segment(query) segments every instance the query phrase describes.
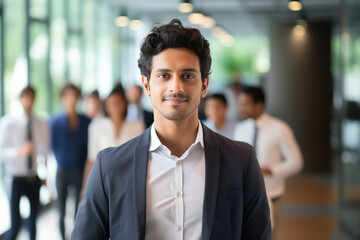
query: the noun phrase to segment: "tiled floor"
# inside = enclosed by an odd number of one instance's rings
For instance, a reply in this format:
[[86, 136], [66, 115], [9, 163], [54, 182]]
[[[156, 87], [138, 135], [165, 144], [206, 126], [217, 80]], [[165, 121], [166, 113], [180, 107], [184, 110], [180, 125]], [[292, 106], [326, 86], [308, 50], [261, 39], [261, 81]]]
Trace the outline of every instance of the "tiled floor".
[[[276, 237], [275, 240], [353, 240], [344, 236], [338, 229], [339, 224], [338, 219], [339, 214], [338, 205], [337, 187], [334, 181], [327, 177], [308, 175], [299, 175], [288, 180], [286, 193], [282, 200], [283, 206], [281, 213], [281, 217], [277, 225]], [[41, 214], [38, 220], [38, 240], [55, 240], [60, 239], [57, 224], [57, 213], [54, 208], [50, 208]], [[73, 203], [69, 201], [66, 223], [68, 231], [68, 236], [70, 236], [70, 232], [73, 225], [73, 220], [71, 216], [73, 216]], [[24, 240], [28, 239], [27, 232], [22, 230], [18, 240]]]
[[329, 179], [325, 179], [320, 177], [315, 177], [311, 175], [300, 175], [287, 180], [286, 194], [282, 197], [283, 205], [281, 213], [281, 217], [278, 223], [275, 240], [313, 240], [329, 240], [333, 239], [333, 235], [338, 226], [337, 213], [337, 203], [338, 205], [337, 189], [336, 185]]

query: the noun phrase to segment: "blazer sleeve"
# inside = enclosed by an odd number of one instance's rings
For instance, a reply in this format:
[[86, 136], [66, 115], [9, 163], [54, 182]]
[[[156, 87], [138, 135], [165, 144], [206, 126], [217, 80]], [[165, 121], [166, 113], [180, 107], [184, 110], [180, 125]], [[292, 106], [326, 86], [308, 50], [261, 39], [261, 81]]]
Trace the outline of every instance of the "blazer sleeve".
[[251, 148], [250, 160], [248, 166], [246, 178], [244, 184], [244, 210], [242, 232], [242, 240], [251, 240], [255, 239], [260, 240], [266, 240], [271, 239], [271, 226], [269, 206], [265, 188], [263, 176], [262, 174], [257, 160], [253, 148]]
[[80, 204], [75, 222], [75, 225], [71, 237], [72, 240], [102, 239], [109, 239], [109, 210], [108, 199], [105, 191], [102, 177], [101, 164], [101, 159], [102, 151], [97, 156], [97, 158], [87, 181], [83, 199]]

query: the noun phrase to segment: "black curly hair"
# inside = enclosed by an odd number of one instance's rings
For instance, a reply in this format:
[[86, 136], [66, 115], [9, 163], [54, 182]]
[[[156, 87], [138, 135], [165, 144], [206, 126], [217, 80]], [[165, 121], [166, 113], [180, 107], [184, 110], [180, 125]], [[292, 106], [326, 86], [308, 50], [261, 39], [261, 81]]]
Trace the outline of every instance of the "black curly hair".
[[179, 19], [173, 19], [170, 23], [153, 28], [151, 32], [144, 40], [141, 49], [140, 57], [138, 61], [138, 65], [142, 75], [146, 76], [149, 81], [150, 77], [152, 65], [152, 57], [164, 50], [168, 48], [187, 48], [191, 50], [199, 57], [200, 65], [201, 79], [202, 81], [209, 76], [212, 61], [210, 53], [209, 43], [202, 35], [198, 29], [186, 27], [184, 27]]

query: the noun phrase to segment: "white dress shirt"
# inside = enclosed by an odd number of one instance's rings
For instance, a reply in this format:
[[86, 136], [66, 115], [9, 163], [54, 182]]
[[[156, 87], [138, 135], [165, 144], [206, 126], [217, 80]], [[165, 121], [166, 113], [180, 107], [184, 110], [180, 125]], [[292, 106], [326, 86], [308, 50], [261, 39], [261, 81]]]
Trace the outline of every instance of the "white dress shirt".
[[106, 117], [100, 117], [102, 118], [95, 119], [91, 122], [89, 126], [88, 153], [88, 157], [91, 161], [95, 161], [97, 153], [102, 150], [108, 147], [113, 147], [118, 146], [141, 134], [145, 128], [144, 124], [141, 122], [134, 122], [124, 121], [120, 131], [120, 135], [116, 137], [115, 129], [114, 125], [110, 118]]
[[50, 133], [49, 128], [47, 123], [33, 116], [31, 118], [32, 140], [34, 147], [34, 151], [32, 155], [32, 168], [29, 170], [27, 157], [20, 157], [18, 154], [19, 150], [27, 141], [27, 130], [28, 118], [23, 111], [22, 114], [15, 116], [5, 116], [0, 119], [0, 161], [5, 163], [5, 175], [10, 177], [15, 176], [36, 176], [37, 172], [37, 163], [38, 157], [42, 157], [46, 158], [49, 152]]
[[255, 130], [255, 123], [258, 130], [256, 146], [256, 151], [258, 160], [261, 167], [267, 167], [271, 170], [272, 174], [271, 176], [264, 176], [265, 184], [268, 196], [271, 198], [275, 198], [281, 196], [285, 190], [285, 179], [290, 176], [295, 174], [302, 169], [303, 163], [301, 152], [290, 127], [284, 122], [265, 113], [263, 113], [256, 121], [249, 119], [238, 123], [235, 129], [234, 140], [243, 141], [253, 145], [253, 141]]
[[154, 125], [152, 125], [147, 174], [146, 213], [146, 240], [165, 240], [169, 239], [180, 240], [182, 239], [193, 240], [201, 239], [204, 190], [205, 180], [205, 161], [203, 135], [203, 129], [199, 120], [199, 125], [196, 140], [186, 151], [181, 157], [171, 156], [171, 151], [161, 143], [156, 133]]

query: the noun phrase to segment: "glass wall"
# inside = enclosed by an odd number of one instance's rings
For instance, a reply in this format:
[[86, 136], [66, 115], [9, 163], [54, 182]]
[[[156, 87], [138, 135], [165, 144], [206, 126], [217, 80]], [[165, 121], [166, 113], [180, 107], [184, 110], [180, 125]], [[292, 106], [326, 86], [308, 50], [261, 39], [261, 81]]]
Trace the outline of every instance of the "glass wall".
[[337, 39], [337, 43], [339, 51], [339, 79], [335, 82], [336, 88], [334, 105], [337, 110], [335, 115], [338, 120], [338, 135], [339, 143], [337, 146], [339, 151], [338, 157], [339, 189], [340, 211], [340, 230], [350, 239], [360, 239], [360, 177], [359, 173], [360, 167], [360, 58], [360, 37], [359, 20], [360, 2], [348, 0], [344, 2], [342, 12], [341, 33]]
[[[118, 36], [119, 29], [113, 24], [117, 13], [114, 8], [103, 1], [91, 0], [0, 0], [0, 117], [6, 114], [16, 114], [22, 111], [18, 99], [20, 90], [30, 83], [36, 90], [36, 101], [34, 107], [34, 114], [45, 120], [52, 115], [61, 110], [59, 91], [66, 82], [71, 82], [77, 85], [86, 93], [98, 88], [102, 96], [107, 95], [113, 84], [116, 72], [112, 67], [118, 65], [119, 60], [117, 55], [120, 43]], [[0, 163], [0, 203], [3, 216], [0, 220], [0, 235], [9, 228], [7, 201], [2, 186], [2, 168]], [[48, 167], [54, 166], [54, 159], [50, 157]], [[54, 186], [54, 179], [50, 179], [48, 187]], [[55, 190], [50, 188], [50, 194], [54, 194]], [[56, 167], [48, 170], [53, 172]]]

